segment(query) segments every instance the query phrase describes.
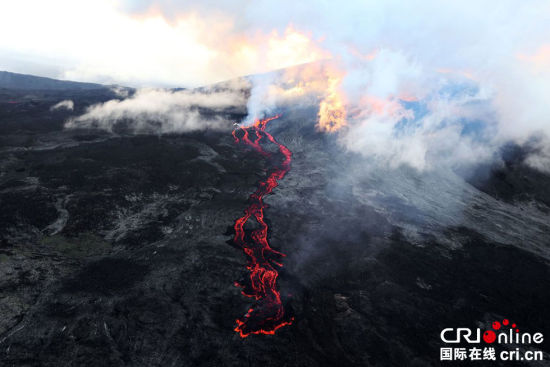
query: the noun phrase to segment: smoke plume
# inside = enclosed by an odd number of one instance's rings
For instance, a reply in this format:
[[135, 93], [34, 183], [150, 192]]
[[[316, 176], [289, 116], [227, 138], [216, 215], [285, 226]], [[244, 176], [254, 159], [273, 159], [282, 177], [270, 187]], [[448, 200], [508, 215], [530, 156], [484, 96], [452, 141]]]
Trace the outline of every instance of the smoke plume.
[[49, 109], [52, 111], [62, 109], [71, 110], [71, 112], [74, 108], [74, 102], [71, 100], [64, 100], [54, 105]]
[[[2, 25], [12, 36], [1, 41], [0, 52], [13, 58], [23, 44], [25, 56], [42, 55], [53, 49], [59, 50], [55, 65], [61, 69], [61, 77], [90, 81], [108, 81], [128, 85], [201, 85], [251, 74], [268, 73], [250, 78], [252, 87], [246, 123], [269, 114], [279, 106], [310, 102], [318, 103], [319, 130], [329, 134], [337, 134], [343, 147], [392, 167], [407, 165], [422, 170], [491, 158], [502, 144], [509, 142], [524, 144], [536, 136], [550, 136], [550, 105], [546, 101], [550, 91], [550, 27], [545, 15], [550, 11], [549, 2], [541, 0], [522, 2], [504, 0], [497, 3], [468, 0], [457, 3], [431, 0], [405, 4], [401, 1], [349, 1], [345, 3], [310, 1], [208, 1], [197, 3], [158, 0], [122, 1], [116, 6], [107, 1], [84, 2], [85, 6], [61, 0], [54, 0], [72, 13], [69, 39], [60, 44], [56, 35], [60, 30], [52, 25], [66, 26], [55, 6], [34, 4], [40, 8], [28, 19], [27, 2], [2, 8]], [[216, 121], [200, 121], [195, 109], [189, 107], [189, 96], [166, 92], [166, 102], [154, 101], [161, 93], [140, 91], [132, 98], [90, 109], [87, 114], [70, 122], [67, 126], [92, 124], [109, 129], [112, 120], [135, 119], [133, 127], [139, 130], [152, 128], [149, 121], [157, 119], [160, 131], [188, 130], [208, 125], [216, 126]], [[541, 137], [537, 155], [527, 161], [539, 169], [546, 166], [546, 140]], [[19, 18], [43, 26], [43, 34], [28, 34], [29, 24], [21, 23]], [[275, 71], [302, 64], [298, 72]], [[91, 24], [101, 17], [104, 26], [99, 31]], [[66, 42], [73, 44], [70, 55], [64, 55]]]
[[[177, 91], [161, 89], [139, 89], [131, 96], [125, 99], [115, 99], [102, 103], [90, 106], [83, 115], [71, 119], [65, 124], [65, 128], [96, 128], [109, 131], [121, 126], [132, 132], [155, 133], [159, 134], [209, 129], [218, 129], [227, 128], [227, 119], [223, 119], [223, 113], [230, 109], [243, 109], [246, 102], [245, 90], [248, 86], [246, 80], [239, 79], [230, 84], [209, 89], [187, 90]], [[201, 114], [201, 109], [209, 109], [207, 114]]]

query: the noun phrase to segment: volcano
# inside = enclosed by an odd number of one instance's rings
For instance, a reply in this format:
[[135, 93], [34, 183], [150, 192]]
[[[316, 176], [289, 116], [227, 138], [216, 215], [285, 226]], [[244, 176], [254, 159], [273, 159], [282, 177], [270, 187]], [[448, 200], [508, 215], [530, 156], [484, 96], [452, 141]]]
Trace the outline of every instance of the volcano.
[[[104, 86], [54, 83], [54, 87], [26, 76], [24, 89], [0, 84], [0, 295], [0, 364], [8, 366], [251, 366], [440, 366], [441, 330], [462, 327], [490, 329], [495, 320], [511, 320], [525, 332], [550, 335], [550, 322], [543, 311], [549, 309], [550, 176], [527, 165], [525, 159], [532, 146], [509, 144], [499, 150], [501, 164], [479, 165], [467, 172], [441, 171], [419, 172], [408, 167], [386, 168], [366, 164], [364, 158], [341, 147], [336, 135], [322, 133], [316, 126], [319, 106], [307, 103], [278, 105], [279, 118], [233, 127], [248, 115], [245, 104], [218, 109], [196, 108], [197, 117], [221, 120], [219, 128], [158, 134], [130, 130], [125, 119], [111, 131], [89, 128], [64, 129], [66, 120], [85, 114], [89, 106], [115, 99], [131, 98], [135, 91], [128, 87], [126, 97]], [[52, 109], [60, 100], [73, 100], [75, 109]], [[537, 348], [550, 353], [547, 338]], [[495, 366], [512, 364], [495, 360]]]

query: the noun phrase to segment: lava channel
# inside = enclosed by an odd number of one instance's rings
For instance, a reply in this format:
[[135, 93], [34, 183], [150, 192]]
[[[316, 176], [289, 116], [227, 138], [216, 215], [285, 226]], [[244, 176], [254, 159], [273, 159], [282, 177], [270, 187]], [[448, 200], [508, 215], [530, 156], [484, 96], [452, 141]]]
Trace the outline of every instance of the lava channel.
[[[251, 147], [266, 158], [270, 158], [273, 154], [263, 149], [261, 143], [266, 138], [270, 142], [276, 145], [283, 157], [283, 161], [270, 170], [266, 179], [259, 182], [256, 191], [250, 195], [248, 207], [244, 210], [244, 215], [235, 221], [233, 243], [240, 248], [247, 256], [249, 276], [244, 282], [234, 284], [242, 288], [242, 294], [256, 299], [255, 305], [241, 318], [236, 320], [237, 325], [235, 329], [243, 338], [251, 334], [274, 334], [277, 329], [283, 326], [291, 324], [292, 319], [286, 315], [281, 299], [280, 293], [277, 289], [278, 268], [283, 266], [280, 260], [286, 255], [271, 248], [267, 240], [268, 226], [264, 219], [264, 209], [268, 207], [263, 201], [264, 196], [270, 194], [277, 185], [279, 180], [283, 179], [290, 169], [292, 153], [289, 149], [275, 140], [266, 130], [267, 123], [279, 117], [278, 115], [262, 120], [257, 120], [251, 127], [243, 127], [233, 131], [233, 135], [236, 143], [243, 143]], [[257, 223], [257, 228], [249, 231], [243, 227], [253, 217]], [[237, 136], [237, 130], [242, 130], [242, 136]]]

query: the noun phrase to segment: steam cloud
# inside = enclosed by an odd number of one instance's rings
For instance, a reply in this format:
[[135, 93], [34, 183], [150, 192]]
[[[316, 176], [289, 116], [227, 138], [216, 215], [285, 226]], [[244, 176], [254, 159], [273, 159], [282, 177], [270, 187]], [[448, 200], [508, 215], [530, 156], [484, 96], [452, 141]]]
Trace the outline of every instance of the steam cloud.
[[62, 109], [73, 110], [74, 108], [74, 102], [71, 100], [64, 100], [54, 105], [49, 109], [52, 111]]
[[[344, 4], [326, 3], [297, 4], [289, 2], [275, 8], [264, 1], [250, 9], [248, 17], [262, 19], [263, 26], [278, 28], [288, 23], [314, 37], [325, 37], [320, 46], [331, 53], [334, 65], [341, 71], [342, 79], [339, 90], [344, 97], [348, 114], [348, 127], [339, 131], [340, 141], [346, 148], [393, 167], [404, 164], [423, 170], [443, 165], [451, 167], [492, 158], [498, 148], [507, 142], [526, 143], [534, 136], [539, 136], [538, 149], [527, 161], [534, 168], [546, 170], [549, 166], [550, 105], [546, 100], [550, 92], [550, 46], [545, 35], [550, 32], [550, 26], [541, 14], [550, 10], [548, 2], [537, 1], [521, 4], [507, 0], [498, 4], [469, 1], [458, 3], [443, 3], [432, 1], [410, 4], [395, 1], [383, 2], [358, 1]], [[255, 85], [249, 105], [250, 113], [261, 114], [261, 104], [272, 110], [273, 96], [265, 94], [266, 88]], [[269, 20], [258, 15], [270, 13]]]
[[208, 114], [208, 118], [200, 114], [201, 108], [220, 113], [229, 108], [244, 108], [246, 97], [243, 89], [249, 86], [243, 78], [216, 89], [188, 90], [176, 91], [161, 89], [141, 89], [136, 91], [134, 95], [122, 100], [114, 99], [103, 103], [90, 106], [83, 115], [71, 119], [65, 124], [65, 128], [96, 128], [111, 131], [119, 125], [123, 125], [127, 129], [134, 132], [163, 133], [183, 132], [208, 129], [220, 129], [224, 127], [223, 118], [218, 114]]
[[[183, 74], [197, 76], [209, 81], [272, 70], [297, 63], [330, 59], [339, 79], [335, 86], [346, 108], [347, 127], [336, 132], [343, 147], [390, 167], [408, 165], [420, 170], [490, 159], [502, 144], [511, 141], [523, 144], [538, 136], [537, 147], [527, 162], [539, 170], [549, 166], [550, 104], [546, 102], [550, 91], [550, 27], [545, 15], [550, 12], [550, 3], [542, 0], [523, 2], [504, 0], [497, 3], [468, 0], [460, 2], [441, 2], [433, 0], [410, 3], [399, 1], [349, 1], [344, 4], [308, 0], [300, 2], [285, 0], [277, 2], [262, 0], [251, 3], [245, 0], [192, 3], [157, 0], [122, 1], [117, 9], [107, 8], [138, 31], [143, 30], [139, 19], [156, 19], [160, 25], [153, 44], [169, 45], [170, 51], [159, 48], [154, 52], [173, 64], [190, 66], [158, 75], [159, 68], [146, 63], [148, 57], [133, 57], [144, 61], [130, 74], [126, 73], [129, 62], [110, 68], [89, 64], [89, 81], [101, 71], [113, 78], [124, 81], [132, 75], [145, 75], [144, 80], [157, 79], [163, 83], [177, 75], [179, 83]], [[139, 130], [151, 128], [150, 120], [156, 120], [162, 131], [184, 130], [217, 124], [213, 121], [199, 122], [199, 117], [186, 97], [177, 103], [178, 94], [166, 93], [167, 102], [155, 101], [161, 92], [142, 91], [128, 100], [107, 103], [70, 122], [68, 126], [92, 124], [109, 129], [113, 122], [129, 118], [135, 119], [134, 127]], [[249, 114], [246, 123], [271, 112], [279, 104], [288, 101], [289, 95], [280, 91], [290, 86], [272, 77], [278, 73], [252, 78], [252, 94], [247, 103]], [[186, 38], [181, 35], [190, 35], [189, 52], [168, 57], [174, 52], [173, 39]], [[192, 55], [195, 62], [182, 62]], [[324, 92], [315, 88], [321, 99]], [[144, 103], [143, 108], [137, 105], [138, 100]], [[151, 93], [151, 102], [144, 96]]]

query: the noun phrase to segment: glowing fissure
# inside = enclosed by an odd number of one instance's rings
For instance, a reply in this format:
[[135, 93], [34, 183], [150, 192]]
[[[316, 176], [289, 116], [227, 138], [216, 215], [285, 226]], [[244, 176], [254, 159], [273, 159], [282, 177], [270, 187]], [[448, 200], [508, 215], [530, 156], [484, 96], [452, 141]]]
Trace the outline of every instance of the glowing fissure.
[[[235, 233], [233, 241], [247, 255], [249, 276], [245, 284], [236, 283], [234, 284], [242, 288], [242, 295], [255, 298], [256, 304], [242, 317], [236, 320], [237, 325], [235, 329], [243, 338], [251, 334], [274, 334], [277, 329], [291, 323], [292, 319], [286, 315], [277, 286], [278, 273], [277, 268], [282, 267], [280, 259], [286, 255], [271, 248], [267, 240], [268, 226], [264, 219], [264, 210], [268, 206], [263, 201], [264, 196], [270, 194], [277, 185], [279, 180], [283, 179], [290, 169], [292, 153], [289, 149], [275, 140], [272, 135], [265, 131], [267, 123], [279, 117], [279, 115], [273, 117], [256, 121], [251, 127], [243, 127], [232, 132], [236, 143], [243, 143], [251, 147], [263, 156], [267, 158], [271, 157], [272, 153], [265, 151], [260, 143], [266, 138], [270, 142], [276, 145], [283, 158], [283, 162], [271, 169], [266, 179], [259, 182], [257, 190], [250, 195], [248, 207], [244, 210], [244, 215], [236, 220], [234, 226]], [[253, 217], [259, 227], [252, 230], [244, 230], [246, 222]], [[242, 135], [238, 137], [237, 130], [242, 130]]]

